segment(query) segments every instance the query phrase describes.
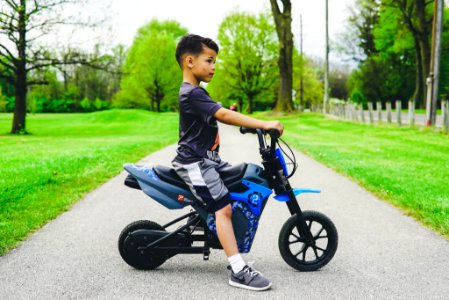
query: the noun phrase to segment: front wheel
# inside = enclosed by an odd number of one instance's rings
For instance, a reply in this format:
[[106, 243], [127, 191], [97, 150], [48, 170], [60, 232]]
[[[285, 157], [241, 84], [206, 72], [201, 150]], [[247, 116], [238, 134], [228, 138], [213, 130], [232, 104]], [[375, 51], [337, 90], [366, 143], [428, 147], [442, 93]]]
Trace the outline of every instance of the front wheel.
[[280, 232], [278, 244], [281, 255], [285, 262], [292, 267], [300, 271], [314, 271], [326, 265], [333, 257], [337, 249], [338, 243], [338, 234], [335, 226], [329, 218], [323, 214], [315, 211], [306, 211], [302, 213], [313, 237], [313, 242], [307, 242], [299, 233], [297, 227], [297, 215], [292, 215], [283, 226]]

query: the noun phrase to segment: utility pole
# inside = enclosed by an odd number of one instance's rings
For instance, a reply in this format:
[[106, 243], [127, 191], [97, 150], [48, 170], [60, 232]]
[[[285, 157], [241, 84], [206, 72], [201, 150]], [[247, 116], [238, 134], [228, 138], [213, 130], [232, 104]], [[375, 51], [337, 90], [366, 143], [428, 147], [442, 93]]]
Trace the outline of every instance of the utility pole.
[[303, 32], [302, 13], [300, 16], [300, 53], [301, 61], [300, 59], [301, 64], [300, 75], [300, 105], [302, 111], [304, 108], [304, 101], [303, 97], [304, 91], [304, 65], [303, 48]]
[[430, 67], [429, 77], [427, 79], [427, 88], [426, 115], [426, 125], [431, 126], [435, 125], [436, 121], [436, 115], [439, 87], [440, 64], [441, 58], [442, 31], [443, 27], [443, 20], [444, 0], [434, 0], [434, 11], [432, 35], [432, 49]]
[[326, 17], [325, 24], [325, 62], [324, 83], [324, 98], [323, 109], [323, 113], [327, 114], [327, 107], [329, 100], [329, 41], [328, 14], [328, 0], [325, 0], [325, 19]]

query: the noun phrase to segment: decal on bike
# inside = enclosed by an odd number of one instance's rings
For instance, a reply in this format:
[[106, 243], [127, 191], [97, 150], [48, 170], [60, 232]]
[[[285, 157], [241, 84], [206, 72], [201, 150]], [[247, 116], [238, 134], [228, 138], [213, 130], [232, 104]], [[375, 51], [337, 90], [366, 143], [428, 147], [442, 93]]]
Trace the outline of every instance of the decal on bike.
[[[233, 202], [232, 205], [233, 215], [238, 211], [242, 213], [244, 217], [244, 219], [247, 223], [246, 230], [244, 234], [243, 238], [237, 238], [237, 245], [240, 253], [248, 253], [250, 250], [258, 227], [259, 221], [260, 216], [254, 214], [248, 207], [248, 203], [238, 202]], [[210, 230], [216, 235], [216, 220], [214, 214], [209, 214], [207, 220], [207, 225]]]
[[[231, 200], [250, 204], [249, 206], [252, 212], [257, 215], [260, 216], [262, 212], [262, 206], [265, 201], [260, 201], [260, 199], [264, 200], [272, 194], [272, 190], [262, 185], [246, 180], [242, 180], [242, 183], [250, 189], [246, 191], [241, 193], [230, 192]], [[257, 203], [257, 205], [254, 204]]]

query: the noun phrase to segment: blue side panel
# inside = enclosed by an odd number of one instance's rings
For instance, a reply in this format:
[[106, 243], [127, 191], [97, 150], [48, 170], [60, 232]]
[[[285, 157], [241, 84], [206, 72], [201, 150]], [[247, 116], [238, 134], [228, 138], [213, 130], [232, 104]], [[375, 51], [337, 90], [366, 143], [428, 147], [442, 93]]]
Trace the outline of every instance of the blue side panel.
[[[232, 220], [237, 243], [240, 253], [247, 253], [250, 251], [258, 226], [260, 217], [265, 204], [272, 192], [272, 190], [262, 185], [246, 180], [242, 180], [242, 183], [250, 189], [242, 193], [237, 193], [231, 192], [230, 195], [232, 200], [233, 220]], [[216, 234], [216, 222], [214, 214], [209, 214], [206, 220], [209, 229]]]
[[242, 183], [250, 189], [242, 193], [235, 193], [231, 192], [230, 195], [232, 200], [246, 203], [250, 209], [255, 215], [260, 216], [262, 211], [262, 207], [265, 199], [271, 196], [272, 190], [266, 187], [246, 180], [242, 180]]

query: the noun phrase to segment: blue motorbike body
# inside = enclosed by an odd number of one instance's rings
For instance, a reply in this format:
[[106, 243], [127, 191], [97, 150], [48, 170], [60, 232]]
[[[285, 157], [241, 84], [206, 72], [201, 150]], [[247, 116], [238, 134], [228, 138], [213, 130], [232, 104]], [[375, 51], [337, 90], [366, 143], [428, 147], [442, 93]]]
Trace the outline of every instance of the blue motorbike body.
[[[263, 175], [263, 168], [254, 164], [242, 164], [240, 168], [244, 174], [239, 179], [233, 182], [227, 183], [232, 201], [232, 208], [233, 212], [232, 221], [238, 247], [241, 253], [249, 253], [256, 233], [261, 215], [268, 199], [272, 192], [267, 181]], [[127, 164], [123, 167], [137, 181], [140, 188], [144, 193], [168, 209], [181, 209], [194, 203], [194, 196], [187, 187], [164, 180], [158, 176], [156, 168], [137, 166], [133, 164]], [[215, 215], [207, 212], [204, 208], [199, 205], [191, 205], [204, 220], [211, 231], [216, 234], [216, 226]], [[294, 194], [297, 195], [301, 193], [316, 193], [320, 191], [316, 190], [304, 189], [294, 189]], [[279, 201], [284, 202], [289, 200], [288, 194], [280, 194], [273, 197]], [[281, 159], [285, 174], [287, 170], [282, 154], [279, 151], [277, 154]]]

